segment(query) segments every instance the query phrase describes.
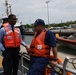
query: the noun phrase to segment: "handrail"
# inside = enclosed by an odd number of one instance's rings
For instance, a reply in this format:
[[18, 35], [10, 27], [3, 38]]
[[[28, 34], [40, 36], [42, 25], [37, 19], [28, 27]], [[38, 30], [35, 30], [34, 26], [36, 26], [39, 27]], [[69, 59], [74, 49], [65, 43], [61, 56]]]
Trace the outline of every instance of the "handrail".
[[66, 57], [63, 64], [63, 75], [66, 75], [66, 71], [65, 70], [67, 66], [68, 60], [69, 62], [69, 57]]
[[[69, 72], [73, 74], [76, 74], [76, 70], [74, 70], [70, 68], [67, 68], [67, 66], [64, 70]], [[63, 70], [63, 66], [59, 64], [58, 64], [55, 66]], [[66, 75], [66, 74], [65, 73], [65, 75]]]
[[[63, 63], [63, 65], [57, 64], [56, 67], [61, 69], [62, 71], [63, 69], [63, 75], [66, 75], [66, 71], [67, 71], [73, 74], [76, 74], [76, 70], [69, 68], [66, 67], [69, 60], [69, 57], [66, 57]], [[25, 53], [21, 56], [22, 66], [23, 67], [25, 68], [23, 64], [23, 58], [28, 60], [29, 62], [30, 60], [30, 58], [28, 54], [26, 53]], [[23, 71], [22, 71], [22, 75], [23, 75]], [[21, 69], [23, 70], [23, 68]], [[51, 67], [51, 66], [50, 65], [50, 67]], [[28, 68], [27, 67], [27, 69], [28, 69]]]
[[[71, 73], [76, 75], [76, 70], [66, 67], [68, 62], [70, 58], [68, 57], [66, 57], [63, 63], [63, 65], [57, 64], [56, 67], [61, 69], [62, 71], [63, 69], [63, 75], [67, 75], [66, 74], [67, 71]], [[21, 72], [19, 69], [18, 71], [22, 74], [20, 75], [25, 75], [24, 72], [24, 67], [27, 71], [28, 70], [28, 66], [27, 68], [23, 63], [24, 60], [22, 59], [25, 59], [29, 61], [30, 61], [30, 58], [28, 54], [27, 53], [23, 53], [19, 55], [21, 55], [21, 66], [20, 64], [21, 68]], [[4, 71], [0, 70], [0, 74]], [[50, 64], [49, 67], [51, 68]]]
[[66, 57], [63, 64], [65, 64], [63, 66], [58, 64], [55, 66], [63, 70], [63, 75], [66, 75], [66, 71], [67, 71], [73, 74], [76, 74], [76, 70], [70, 69], [72, 68], [67, 68], [67, 64], [69, 60], [69, 59], [70, 58]]

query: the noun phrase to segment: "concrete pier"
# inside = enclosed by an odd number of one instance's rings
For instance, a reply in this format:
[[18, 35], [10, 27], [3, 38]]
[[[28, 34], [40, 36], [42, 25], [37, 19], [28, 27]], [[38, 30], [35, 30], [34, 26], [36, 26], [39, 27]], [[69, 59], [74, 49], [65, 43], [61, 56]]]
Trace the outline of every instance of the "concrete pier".
[[[57, 33], [61, 36], [68, 36], [73, 35], [76, 31], [76, 29], [59, 29], [55, 30], [49, 30], [52, 31], [55, 35]], [[22, 35], [34, 35], [34, 32], [23, 32]]]

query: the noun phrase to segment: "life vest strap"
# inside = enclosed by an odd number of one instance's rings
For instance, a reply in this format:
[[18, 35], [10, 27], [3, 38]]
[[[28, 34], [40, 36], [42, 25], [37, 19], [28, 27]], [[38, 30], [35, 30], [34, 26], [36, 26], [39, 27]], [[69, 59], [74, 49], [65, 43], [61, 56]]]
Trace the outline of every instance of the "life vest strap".
[[31, 48], [35, 48], [35, 46], [31, 46]]

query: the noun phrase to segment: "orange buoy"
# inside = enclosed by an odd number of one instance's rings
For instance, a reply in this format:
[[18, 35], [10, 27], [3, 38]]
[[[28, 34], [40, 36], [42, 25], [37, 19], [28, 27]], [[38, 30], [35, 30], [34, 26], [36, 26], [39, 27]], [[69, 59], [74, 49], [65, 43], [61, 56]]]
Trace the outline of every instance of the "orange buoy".
[[56, 32], [55, 37], [59, 37], [59, 34], [57, 33]]

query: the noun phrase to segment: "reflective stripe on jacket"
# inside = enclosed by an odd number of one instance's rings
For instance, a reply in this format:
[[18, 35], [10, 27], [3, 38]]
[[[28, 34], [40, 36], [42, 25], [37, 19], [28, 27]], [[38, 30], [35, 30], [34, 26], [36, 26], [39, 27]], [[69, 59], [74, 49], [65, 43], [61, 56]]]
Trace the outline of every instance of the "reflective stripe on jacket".
[[36, 32], [34, 38], [32, 40], [29, 51], [29, 54], [35, 56], [45, 57], [49, 56], [50, 52], [50, 46], [44, 44], [45, 39], [46, 31], [42, 31], [36, 38]]
[[4, 27], [6, 34], [3, 39], [4, 46], [7, 48], [14, 47], [19, 47], [20, 45], [20, 34], [19, 36], [20, 30], [18, 28], [14, 28], [14, 32], [8, 27]]

